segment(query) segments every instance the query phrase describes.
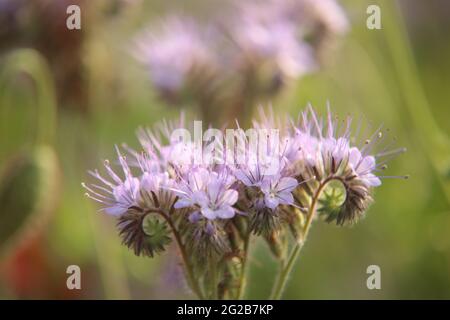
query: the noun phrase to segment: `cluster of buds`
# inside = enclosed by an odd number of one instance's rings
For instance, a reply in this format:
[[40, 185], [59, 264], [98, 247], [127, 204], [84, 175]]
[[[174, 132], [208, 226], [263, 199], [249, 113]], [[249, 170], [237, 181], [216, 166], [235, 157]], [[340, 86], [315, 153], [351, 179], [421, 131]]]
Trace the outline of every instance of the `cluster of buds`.
[[[381, 184], [379, 172], [386, 168], [385, 161], [405, 149], [390, 150], [381, 128], [359, 144], [351, 135], [351, 117], [340, 121], [329, 112], [326, 118], [320, 118], [310, 106], [297, 120], [289, 119], [283, 121], [261, 111], [261, 119], [254, 122], [252, 128], [245, 131], [241, 128], [224, 130], [210, 129], [196, 138], [196, 134], [202, 127], [186, 130], [183, 118], [177, 123], [163, 122], [156, 130], [140, 129], [138, 135], [143, 150], [137, 151], [125, 145], [122, 153], [117, 147], [118, 163], [124, 174], [115, 173], [109, 162], [105, 162], [106, 176], [95, 170], [90, 174], [101, 183], [83, 184], [88, 196], [102, 204], [104, 212], [117, 217], [119, 231], [124, 243], [138, 255], [152, 256], [164, 250], [173, 237], [177, 241], [186, 269], [186, 274], [190, 287], [201, 297], [239, 297], [243, 284], [242, 280], [250, 235], [262, 236], [266, 240], [275, 256], [281, 259], [286, 251], [290, 233], [294, 242], [303, 242], [307, 226], [315, 219], [323, 217], [328, 222], [334, 221], [339, 225], [352, 223], [363, 216], [372, 200], [372, 189]], [[378, 153], [374, 152], [382, 145], [386, 146]], [[192, 130], [195, 136], [191, 141]]]
[[206, 25], [199, 25], [195, 20], [180, 16], [167, 18], [160, 28], [151, 27], [136, 38], [134, 56], [148, 68], [154, 86], [161, 97], [171, 104], [195, 105], [205, 121], [218, 124], [222, 121], [237, 118], [246, 123], [251, 115], [250, 109], [261, 99], [273, 97], [281, 91], [289, 80], [297, 79], [316, 70], [338, 36], [347, 32], [349, 26], [344, 12], [334, 0], [268, 0], [255, 2], [236, 3], [230, 14], [210, 22]]

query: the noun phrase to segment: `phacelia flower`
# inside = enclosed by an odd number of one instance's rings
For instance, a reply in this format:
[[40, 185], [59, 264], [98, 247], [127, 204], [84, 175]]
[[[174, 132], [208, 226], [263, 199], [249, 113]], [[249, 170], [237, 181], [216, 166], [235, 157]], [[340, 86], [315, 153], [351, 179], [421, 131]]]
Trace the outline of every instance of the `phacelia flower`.
[[117, 150], [119, 161], [124, 174], [124, 178], [120, 178], [111, 167], [108, 160], [105, 161], [104, 165], [110, 178], [111, 179], [103, 178], [97, 170], [88, 172], [94, 177], [100, 181], [103, 185], [93, 184], [82, 184], [87, 191], [87, 196], [103, 205], [102, 210], [111, 215], [118, 216], [126, 212], [131, 207], [137, 205], [137, 201], [139, 194], [140, 180], [132, 175], [128, 164], [123, 156]]
[[298, 78], [317, 69], [319, 63], [318, 58], [322, 55], [322, 51], [339, 35], [345, 34], [349, 28], [349, 23], [341, 7], [333, 0], [270, 0], [266, 1], [247, 2], [238, 5], [238, 21], [232, 23], [231, 33], [234, 41], [243, 52], [242, 58], [251, 60], [253, 66], [262, 66], [273, 65], [277, 67], [274, 72], [283, 78]]
[[298, 126], [294, 130], [298, 137], [310, 137], [310, 142], [304, 150], [303, 169], [301, 173], [302, 178], [314, 177], [314, 181], [310, 185], [319, 183], [325, 187], [329, 181], [339, 182], [345, 192], [345, 196], [342, 205], [327, 216], [327, 221], [335, 221], [340, 225], [353, 222], [363, 215], [372, 201], [372, 188], [380, 186], [382, 176], [376, 175], [386, 167], [385, 161], [376, 162], [386, 156], [392, 156], [405, 151], [404, 147], [387, 152], [374, 153], [374, 147], [382, 143], [384, 137], [381, 127], [377, 130], [358, 147], [351, 144], [351, 117], [347, 117], [341, 126], [329, 111], [326, 119], [320, 119], [310, 105], [307, 112], [302, 113]]
[[[102, 205], [101, 211], [117, 217], [117, 224], [122, 243], [139, 256], [153, 256], [165, 250], [173, 238], [180, 249], [180, 255], [186, 265], [187, 279], [192, 289], [202, 295], [196, 281], [196, 275], [202, 282], [202, 289], [210, 279], [218, 277], [217, 287], [211, 288], [212, 296], [233, 292], [235, 284], [239, 282], [250, 235], [262, 236], [277, 259], [285, 258], [290, 234], [296, 242], [294, 250], [306, 239], [310, 225], [317, 216], [340, 225], [354, 222], [365, 214], [373, 199], [373, 189], [380, 186], [383, 176], [379, 173], [386, 168], [386, 162], [405, 149], [390, 149], [390, 144], [385, 145], [385, 132], [379, 128], [366, 139], [357, 129], [357, 140], [350, 129], [352, 120], [349, 116], [342, 122], [329, 111], [326, 117], [320, 118], [311, 106], [294, 121], [288, 118], [284, 121], [261, 112], [261, 121], [253, 121], [253, 127], [244, 132], [239, 127], [232, 137], [239, 145], [228, 146], [219, 142], [217, 156], [204, 156], [211, 147], [210, 143], [198, 145], [198, 141], [181, 141], [170, 134], [170, 130], [177, 130], [174, 136], [179, 137], [184, 125], [182, 121], [172, 124], [165, 122], [154, 130], [140, 130], [138, 134], [142, 151], [123, 146], [128, 156], [123, 156], [117, 148], [118, 162], [124, 174], [118, 175], [106, 161], [107, 178], [96, 170], [89, 173], [101, 183], [83, 184], [88, 196]], [[223, 130], [209, 131], [216, 134], [214, 141], [224, 137]], [[380, 152], [375, 150], [383, 145]]]
[[144, 208], [149, 206], [153, 208], [159, 208], [170, 209], [170, 206], [175, 202], [175, 196], [170, 189], [174, 186], [175, 182], [169, 175], [167, 172], [143, 172], [141, 179], [141, 184], [140, 199], [139, 206]]
[[209, 172], [207, 169], [199, 169], [189, 175], [187, 181], [183, 179], [180, 184], [180, 189], [174, 192], [179, 196], [179, 200], [175, 204], [175, 208], [195, 207], [206, 219], [213, 220], [217, 218], [226, 219], [232, 218], [235, 214], [235, 210], [233, 206], [236, 202], [238, 198], [238, 192], [230, 187], [235, 179], [226, 173]]
[[244, 15], [241, 22], [236, 25], [236, 32], [235, 40], [239, 47], [243, 51], [242, 58], [252, 60], [253, 64], [269, 66], [273, 64], [274, 70], [274, 77], [278, 75], [283, 77], [296, 78], [313, 71], [316, 67], [311, 47], [305, 42], [299, 41], [295, 26], [288, 21], [278, 20], [270, 20], [262, 21], [251, 19], [252, 16]]
[[266, 0], [254, 1], [236, 2], [229, 12], [218, 19], [210, 19], [202, 24], [184, 16], [173, 16], [163, 20], [161, 28], [151, 27], [136, 38], [133, 54], [137, 60], [147, 67], [153, 85], [160, 97], [171, 104], [197, 106], [196, 110], [207, 122], [218, 126], [237, 117], [246, 125], [252, 112], [243, 109], [252, 109], [258, 99], [275, 96], [284, 88], [289, 81], [299, 79], [305, 75], [314, 72], [322, 65], [324, 53], [332, 52], [334, 40], [345, 33], [350, 26], [342, 9], [336, 0]]
[[216, 58], [211, 50], [206, 33], [192, 20], [181, 17], [170, 17], [163, 25], [162, 29], [159, 34], [154, 30], [144, 32], [136, 41], [137, 46], [134, 52], [135, 57], [142, 63], [147, 66], [153, 83], [163, 97], [167, 99], [176, 99], [188, 89], [186, 88], [198, 81], [204, 84], [210, 80], [209, 76], [214, 72], [216, 62]]
[[275, 209], [279, 205], [293, 205], [294, 199], [292, 193], [294, 189], [299, 185], [296, 179], [289, 177], [285, 177], [281, 178], [277, 177], [273, 177], [275, 178], [265, 180], [262, 185], [261, 189], [264, 194], [264, 200], [267, 207], [271, 209]]
[[[275, 118], [272, 113], [268, 117], [261, 111], [261, 121], [253, 121], [253, 129], [244, 133], [241, 128], [234, 136], [240, 143], [233, 148], [219, 143], [219, 151], [217, 158], [204, 156], [210, 144], [197, 146], [197, 142], [177, 140], [170, 135], [171, 130], [181, 129], [184, 125], [183, 121], [172, 123], [165, 122], [154, 130], [141, 129], [138, 134], [143, 150], [137, 151], [125, 146], [128, 155], [127, 159], [117, 150], [119, 164], [123, 172], [122, 178], [111, 167], [108, 161], [104, 164], [109, 177], [105, 179], [97, 170], [90, 172], [101, 183], [83, 184], [89, 197], [102, 204], [104, 212], [118, 217], [119, 231], [125, 244], [139, 254], [151, 256], [162, 251], [169, 240], [169, 232], [179, 232], [188, 243], [189, 250], [196, 251], [200, 247], [205, 249], [205, 253], [198, 253], [199, 261], [211, 254], [219, 255], [229, 251], [244, 236], [233, 234], [240, 229], [237, 214], [247, 220], [248, 231], [274, 241], [274, 233], [281, 232], [283, 226], [289, 226], [296, 239], [301, 238], [302, 222], [314, 209], [329, 222], [334, 221], [340, 225], [353, 222], [362, 217], [373, 200], [373, 189], [381, 185], [381, 173], [386, 167], [386, 162], [405, 149], [390, 150], [389, 145], [382, 148], [381, 152], [374, 151], [384, 143], [385, 136], [380, 126], [368, 139], [361, 138], [362, 143], [356, 143], [351, 131], [351, 118], [347, 117], [342, 123], [328, 111], [327, 117], [321, 119], [310, 106], [296, 121], [288, 118], [284, 121]], [[227, 159], [231, 150], [232, 163], [216, 161]], [[223, 131], [217, 130], [223, 138]]]

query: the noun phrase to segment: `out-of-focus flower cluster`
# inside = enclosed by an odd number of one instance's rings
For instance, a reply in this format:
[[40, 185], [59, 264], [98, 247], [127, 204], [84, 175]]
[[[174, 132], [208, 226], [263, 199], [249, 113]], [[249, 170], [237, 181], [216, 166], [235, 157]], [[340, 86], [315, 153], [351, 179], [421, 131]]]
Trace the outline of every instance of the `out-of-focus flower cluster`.
[[236, 3], [233, 10], [217, 21], [211, 21], [206, 25], [201, 25], [192, 19], [180, 16], [167, 18], [159, 29], [154, 27], [144, 31], [136, 40], [136, 47], [133, 52], [137, 59], [147, 66], [154, 86], [162, 97], [171, 103], [191, 103], [197, 106], [204, 119], [208, 121], [227, 120], [246, 115], [250, 117], [251, 112], [246, 110], [261, 98], [275, 96], [289, 80], [296, 79], [317, 69], [337, 37], [345, 33], [349, 27], [345, 14], [335, 0], [267, 0], [251, 2]]
[[[137, 152], [125, 145], [121, 152], [117, 147], [118, 163], [123, 173], [117, 173], [109, 162], [105, 162], [105, 176], [96, 171], [90, 172], [99, 182], [86, 185], [87, 195], [103, 205], [101, 211], [118, 217], [118, 226], [124, 243], [139, 255], [150, 255], [162, 251], [171, 238], [171, 233], [185, 246], [189, 257], [197, 262], [200, 269], [205, 266], [205, 261], [225, 261], [223, 265], [232, 268], [239, 264], [244, 240], [251, 234], [261, 235], [266, 239], [275, 255], [282, 255], [286, 235], [289, 231], [296, 241], [303, 241], [302, 230], [306, 219], [312, 218], [311, 212], [315, 210], [328, 222], [334, 221], [339, 225], [354, 222], [364, 214], [372, 199], [372, 189], [381, 184], [379, 172], [387, 168], [384, 162], [404, 149], [390, 150], [380, 127], [368, 138], [357, 142], [351, 134], [351, 117], [340, 120], [329, 111], [327, 117], [320, 118], [310, 106], [297, 120], [289, 119], [283, 121], [261, 111], [261, 121], [255, 121], [251, 129], [208, 130], [195, 139], [195, 133], [199, 128], [194, 127], [194, 139], [191, 139], [191, 131], [186, 130], [183, 118], [177, 123], [162, 123], [157, 130], [140, 129], [138, 135], [143, 150]], [[375, 152], [381, 146], [381, 152]]]

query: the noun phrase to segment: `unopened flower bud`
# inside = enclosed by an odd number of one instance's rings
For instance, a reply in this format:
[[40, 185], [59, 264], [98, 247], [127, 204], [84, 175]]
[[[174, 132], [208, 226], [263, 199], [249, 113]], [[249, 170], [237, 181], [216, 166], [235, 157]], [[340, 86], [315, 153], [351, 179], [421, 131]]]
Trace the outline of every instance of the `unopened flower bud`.
[[265, 236], [265, 239], [272, 253], [277, 259], [281, 259], [285, 257], [287, 249], [287, 243], [285, 233], [281, 230], [279, 231], [272, 231], [269, 235]]
[[302, 241], [303, 239], [303, 229], [305, 221], [304, 214], [298, 208], [294, 208], [287, 218], [288, 220], [289, 229], [292, 235], [296, 241]]
[[2, 210], [0, 210], [0, 246], [13, 240], [22, 240], [23, 237], [29, 235], [29, 231], [34, 232], [41, 229], [42, 225], [47, 221], [48, 216], [55, 208], [58, 199], [59, 169], [57, 158], [52, 148], [45, 146], [40, 146], [31, 152], [18, 155], [11, 160], [6, 166], [4, 172], [0, 178], [1, 183], [0, 188], [0, 202], [2, 205]]

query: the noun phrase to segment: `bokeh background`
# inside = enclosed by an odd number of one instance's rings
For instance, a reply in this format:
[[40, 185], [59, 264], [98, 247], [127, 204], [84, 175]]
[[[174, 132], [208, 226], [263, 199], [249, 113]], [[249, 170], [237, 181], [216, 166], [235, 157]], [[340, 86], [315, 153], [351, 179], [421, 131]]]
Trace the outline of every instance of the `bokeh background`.
[[[96, 212], [98, 208], [84, 196], [80, 183], [88, 178], [86, 170], [101, 166], [102, 159], [113, 157], [115, 144], [125, 142], [136, 147], [135, 129], [141, 125], [151, 125], [160, 119], [176, 117], [179, 110], [166, 106], [155, 94], [145, 69], [131, 57], [127, 49], [131, 39], [142, 26], [171, 12], [183, 12], [201, 19], [221, 12], [226, 1], [177, 1], [100, 0], [92, 1], [0, 0], [0, 73], [6, 74], [11, 62], [5, 57], [18, 48], [31, 48], [39, 53], [39, 66], [30, 71], [35, 78], [25, 75], [11, 77], [0, 86], [0, 162], [2, 195], [0, 202], [0, 298], [9, 299], [118, 299], [157, 299], [190, 297], [179, 272], [175, 248], [153, 259], [138, 257], [121, 245], [116, 232], [114, 219]], [[450, 108], [450, 3], [445, 0], [364, 1], [341, 0], [352, 27], [320, 71], [298, 80], [272, 102], [275, 112], [295, 115], [310, 102], [319, 110], [324, 111], [328, 100], [336, 113], [361, 115], [376, 125], [382, 122], [408, 151], [390, 163], [389, 174], [410, 174], [410, 180], [385, 180], [383, 186], [376, 190], [376, 201], [364, 219], [352, 228], [341, 228], [323, 223], [315, 223], [284, 297], [291, 299], [450, 299]], [[251, 264], [248, 297], [262, 299], [268, 297], [277, 266], [264, 243], [255, 242]], [[43, 170], [45, 179], [38, 182], [29, 177], [12, 186], [11, 177], [14, 168], [31, 160], [33, 170]], [[82, 31], [69, 31], [65, 27], [65, 8], [74, 2], [82, 7]], [[382, 11], [382, 30], [366, 29], [366, 9], [369, 4], [378, 4]], [[82, 290], [68, 290], [66, 268], [70, 265], [80, 265], [82, 272]], [[368, 290], [366, 268], [373, 264], [381, 266], [382, 290]], [[25, 221], [14, 235], [6, 237], [7, 228]], [[11, 198], [21, 203], [16, 207]]]

